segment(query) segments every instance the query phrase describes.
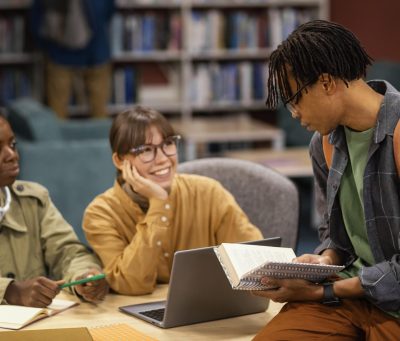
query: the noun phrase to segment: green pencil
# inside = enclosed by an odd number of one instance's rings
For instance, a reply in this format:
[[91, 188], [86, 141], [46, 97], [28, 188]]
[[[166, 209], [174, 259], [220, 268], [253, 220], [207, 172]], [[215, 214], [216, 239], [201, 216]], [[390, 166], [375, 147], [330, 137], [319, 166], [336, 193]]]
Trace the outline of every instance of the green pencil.
[[64, 288], [82, 284], [89, 282], [98, 280], [103, 279], [105, 278], [105, 274], [100, 274], [93, 276], [84, 278], [82, 279], [60, 285], [60, 288]]

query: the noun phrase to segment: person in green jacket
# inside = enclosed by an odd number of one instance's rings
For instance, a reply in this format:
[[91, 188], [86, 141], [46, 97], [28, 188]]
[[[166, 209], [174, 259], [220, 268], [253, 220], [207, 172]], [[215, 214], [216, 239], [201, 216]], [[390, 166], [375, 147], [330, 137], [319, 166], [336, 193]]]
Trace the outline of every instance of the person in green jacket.
[[[44, 307], [50, 304], [52, 300], [60, 291], [60, 287], [63, 283], [101, 273], [100, 261], [80, 242], [72, 228], [64, 219], [52, 202], [46, 189], [37, 183], [16, 180], [19, 173], [19, 157], [16, 147], [16, 138], [6, 118], [0, 115], [0, 300], [2, 304], [9, 304], [39, 307]], [[104, 279], [73, 287], [72, 291], [81, 299], [91, 302], [96, 302], [103, 299], [108, 291], [108, 284]]]

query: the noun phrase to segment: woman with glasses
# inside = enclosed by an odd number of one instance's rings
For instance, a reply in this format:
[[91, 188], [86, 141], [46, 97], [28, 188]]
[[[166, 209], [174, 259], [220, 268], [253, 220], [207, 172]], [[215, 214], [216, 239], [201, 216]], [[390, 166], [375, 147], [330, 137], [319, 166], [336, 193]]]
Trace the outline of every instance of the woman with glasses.
[[87, 239], [104, 264], [104, 271], [112, 289], [120, 294], [136, 295], [152, 293], [157, 283], [168, 283], [172, 266], [174, 251], [216, 245], [222, 242], [235, 242], [262, 239], [262, 233], [252, 225], [231, 194], [215, 180], [197, 175], [176, 174], [178, 161], [177, 150], [180, 136], [176, 135], [172, 127], [162, 115], [153, 109], [138, 106], [115, 116], [109, 135], [112, 152], [112, 160], [117, 170], [117, 176], [114, 186], [94, 199], [84, 213], [83, 226]]

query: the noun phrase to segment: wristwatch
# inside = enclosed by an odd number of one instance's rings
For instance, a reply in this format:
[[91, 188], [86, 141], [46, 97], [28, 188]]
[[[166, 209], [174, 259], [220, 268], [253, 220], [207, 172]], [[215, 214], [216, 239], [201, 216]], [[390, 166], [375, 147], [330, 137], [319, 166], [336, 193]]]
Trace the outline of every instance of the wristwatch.
[[329, 306], [337, 306], [341, 304], [341, 299], [334, 295], [333, 284], [332, 282], [325, 282], [327, 283], [322, 283], [323, 287], [323, 298], [322, 303]]

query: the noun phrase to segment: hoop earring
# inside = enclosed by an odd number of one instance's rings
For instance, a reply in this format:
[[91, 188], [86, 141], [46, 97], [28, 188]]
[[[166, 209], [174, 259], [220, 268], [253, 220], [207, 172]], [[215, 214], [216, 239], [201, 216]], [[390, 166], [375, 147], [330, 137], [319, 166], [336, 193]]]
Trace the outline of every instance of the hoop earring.
[[4, 206], [2, 207], [0, 207], [0, 221], [4, 220], [3, 219], [10, 207], [11, 200], [11, 196], [10, 191], [8, 187], [4, 187], [0, 189], [5, 193], [6, 197], [6, 201]]

